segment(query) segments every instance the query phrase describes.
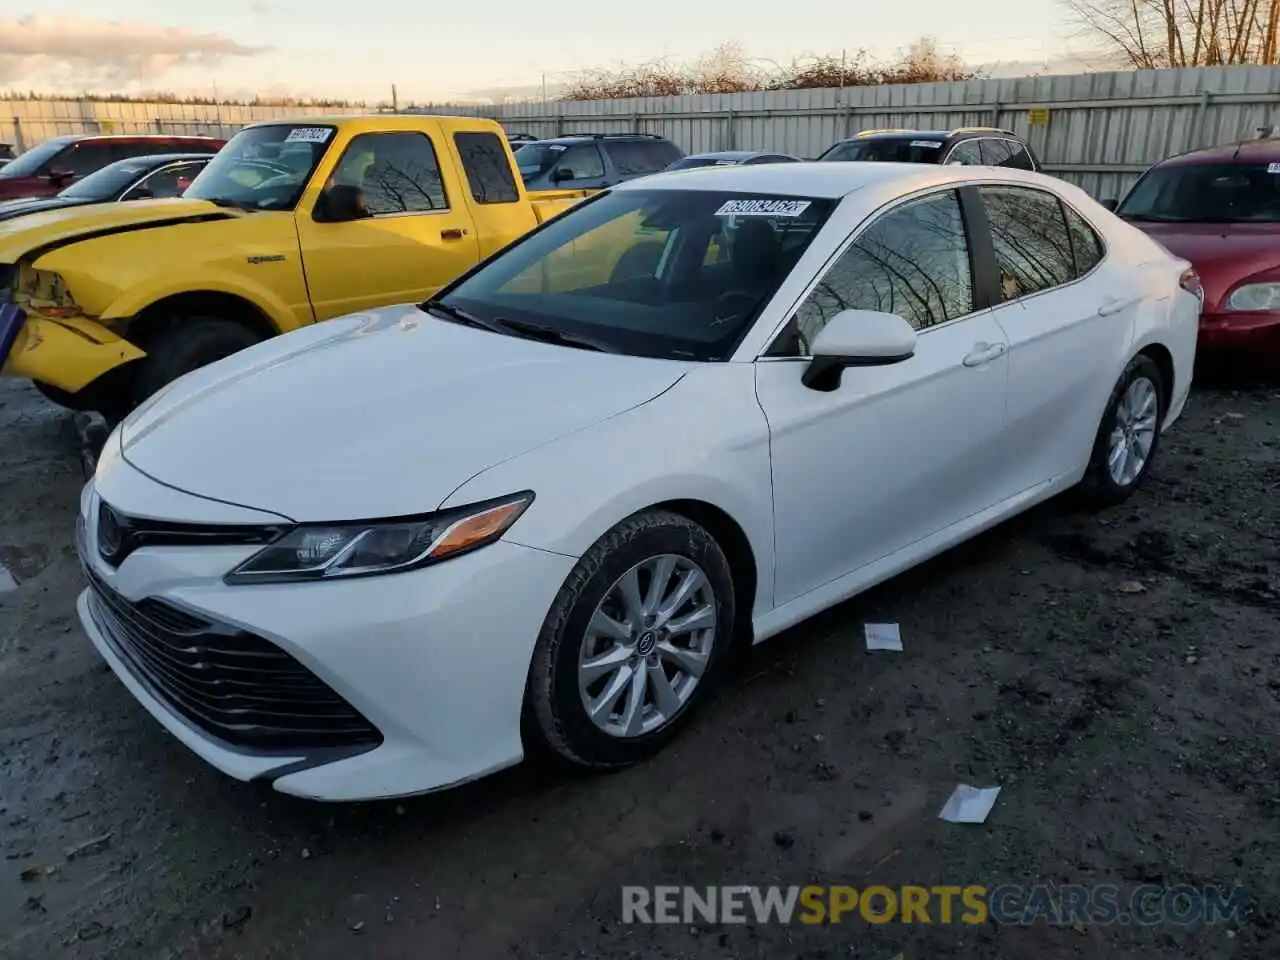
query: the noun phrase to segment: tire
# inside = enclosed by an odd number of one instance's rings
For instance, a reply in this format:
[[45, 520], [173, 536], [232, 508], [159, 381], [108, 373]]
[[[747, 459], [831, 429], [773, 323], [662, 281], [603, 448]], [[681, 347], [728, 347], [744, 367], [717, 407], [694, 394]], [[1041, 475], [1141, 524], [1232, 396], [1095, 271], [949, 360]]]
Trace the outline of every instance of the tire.
[[137, 406], [163, 387], [186, 374], [260, 342], [262, 338], [257, 333], [238, 322], [214, 317], [179, 317], [146, 345], [147, 355], [141, 362], [130, 391], [131, 406]]
[[[1160, 442], [1160, 429], [1167, 411], [1167, 392], [1160, 369], [1152, 359], [1140, 353], [1130, 361], [1111, 393], [1096, 436], [1089, 463], [1084, 476], [1076, 492], [1081, 500], [1094, 507], [1114, 506], [1127, 500], [1143, 482], [1156, 458]], [[1121, 413], [1127, 398], [1143, 390], [1138, 384], [1144, 380], [1154, 391], [1154, 428], [1146, 454], [1136, 472], [1122, 472], [1119, 477], [1110, 468], [1116, 430], [1122, 430]]]
[[[652, 756], [687, 723], [697, 708], [707, 700], [724, 672], [735, 629], [735, 592], [728, 561], [715, 539], [701, 526], [678, 514], [656, 510], [629, 517], [598, 540], [574, 567], [548, 612], [535, 646], [526, 695], [526, 729], [559, 758], [577, 766], [601, 770], [622, 768]], [[656, 630], [632, 633], [629, 641], [603, 640], [587, 629], [602, 602], [621, 617], [620, 608], [614, 608], [619, 580], [639, 565], [652, 561], [675, 564], [673, 584], [693, 569], [701, 572], [706, 586], [692, 594], [695, 603], [715, 611], [714, 626], [696, 633], [671, 636], [654, 646]], [[590, 717], [583, 699], [599, 697], [608, 684], [635, 672], [637, 665], [647, 673], [639, 722], [629, 731], [622, 730], [635, 689], [627, 683], [613, 706], [602, 713], [614, 727], [608, 731]], [[595, 655], [608, 646], [642, 652], [648, 647], [648, 656], [589, 682], [584, 693], [579, 686], [579, 661], [582, 654]], [[677, 670], [677, 661], [663, 651], [700, 649], [704, 655], [702, 671], [690, 685], [695, 673]], [[656, 689], [648, 684], [654, 668], [661, 671], [677, 701], [686, 692], [678, 708], [672, 700], [665, 711], [658, 711]], [[680, 605], [668, 612], [673, 622], [692, 608]], [[649, 583], [642, 575], [639, 584], [643, 595]]]

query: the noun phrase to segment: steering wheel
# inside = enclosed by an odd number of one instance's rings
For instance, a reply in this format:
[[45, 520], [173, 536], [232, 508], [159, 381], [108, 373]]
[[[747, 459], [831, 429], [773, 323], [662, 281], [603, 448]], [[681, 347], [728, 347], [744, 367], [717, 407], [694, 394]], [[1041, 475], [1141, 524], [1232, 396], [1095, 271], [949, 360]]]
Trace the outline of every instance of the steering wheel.
[[713, 303], [713, 318], [710, 322], [711, 327], [739, 319], [754, 309], [759, 300], [758, 294], [744, 290], [735, 290], [731, 289], [720, 294]]

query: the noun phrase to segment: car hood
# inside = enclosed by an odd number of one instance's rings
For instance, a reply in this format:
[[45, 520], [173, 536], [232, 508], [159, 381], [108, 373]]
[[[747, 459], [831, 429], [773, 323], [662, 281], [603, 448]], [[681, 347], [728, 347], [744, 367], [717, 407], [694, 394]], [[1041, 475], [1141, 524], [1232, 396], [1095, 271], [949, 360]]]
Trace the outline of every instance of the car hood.
[[0, 201], [0, 221], [11, 219], [15, 217], [76, 206], [82, 206], [95, 202], [90, 200], [59, 197], [45, 197], [41, 198], [28, 198], [16, 200]]
[[65, 241], [176, 223], [215, 219], [229, 219], [252, 214], [221, 208], [205, 201], [182, 199], [135, 200], [128, 203], [88, 204], [38, 212], [31, 215], [0, 222], [0, 263], [16, 263], [18, 259], [34, 250], [60, 244]]
[[607, 354], [523, 340], [434, 319], [408, 304], [340, 318], [276, 338], [183, 377], [153, 397], [124, 422], [117, 436], [123, 458], [161, 483], [201, 496], [279, 514], [300, 522], [414, 515], [434, 510], [464, 482], [489, 467], [647, 402], [676, 383], [692, 364]]

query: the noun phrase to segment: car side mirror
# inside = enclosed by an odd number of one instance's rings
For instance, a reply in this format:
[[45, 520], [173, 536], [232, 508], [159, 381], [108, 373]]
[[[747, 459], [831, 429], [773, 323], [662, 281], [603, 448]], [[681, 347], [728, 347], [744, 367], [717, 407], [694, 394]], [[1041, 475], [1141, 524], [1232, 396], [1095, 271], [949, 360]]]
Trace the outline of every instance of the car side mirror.
[[317, 222], [332, 223], [348, 222], [373, 216], [364, 205], [361, 188], [345, 184], [336, 184], [323, 190], [318, 198], [312, 213], [313, 220]]
[[915, 354], [918, 338], [916, 331], [907, 320], [897, 315], [877, 311], [845, 310], [837, 314], [823, 327], [811, 345], [812, 358], [802, 377], [803, 384], [811, 389], [827, 392], [839, 388], [844, 368], [856, 366], [882, 366], [903, 362]]
[[557, 183], [569, 180], [576, 179], [573, 169], [561, 167], [554, 171], [551, 178], [553, 182]]
[[1113, 197], [1101, 200], [1100, 203], [1105, 209], [1114, 212], [1118, 205], [1118, 199]]
[[49, 181], [52, 186], [60, 187], [67, 185], [70, 181], [74, 179], [74, 174], [71, 170], [64, 168], [51, 168], [47, 175]]

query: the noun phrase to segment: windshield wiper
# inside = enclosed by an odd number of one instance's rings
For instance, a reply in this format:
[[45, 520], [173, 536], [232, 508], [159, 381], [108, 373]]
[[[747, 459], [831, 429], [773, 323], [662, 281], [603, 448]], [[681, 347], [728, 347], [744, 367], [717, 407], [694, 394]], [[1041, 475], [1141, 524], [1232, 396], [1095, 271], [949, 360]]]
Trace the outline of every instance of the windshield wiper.
[[238, 201], [230, 198], [220, 197], [210, 197], [208, 198], [192, 198], [195, 199], [201, 199], [214, 205], [223, 208], [230, 208], [237, 209], [248, 212], [254, 212], [260, 209], [256, 206], [250, 204], [246, 201]]
[[417, 306], [425, 312], [434, 313], [449, 321], [474, 328], [487, 330], [491, 332], [502, 332], [497, 325], [483, 321], [468, 312], [439, 300], [431, 299]]
[[538, 341], [600, 352], [617, 353], [614, 349], [590, 338], [585, 338], [547, 326], [506, 318], [493, 318], [494, 327], [525, 338]]

